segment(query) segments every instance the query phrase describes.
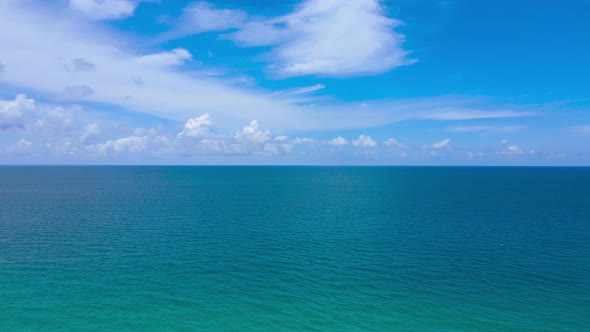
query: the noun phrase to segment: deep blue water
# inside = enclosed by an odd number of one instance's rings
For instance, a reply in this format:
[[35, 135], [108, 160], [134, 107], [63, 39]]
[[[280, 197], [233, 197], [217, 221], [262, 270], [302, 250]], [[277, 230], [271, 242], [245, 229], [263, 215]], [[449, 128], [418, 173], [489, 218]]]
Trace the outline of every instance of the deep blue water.
[[590, 168], [332, 167], [0, 167], [0, 331], [92, 330], [319, 331], [590, 331]]

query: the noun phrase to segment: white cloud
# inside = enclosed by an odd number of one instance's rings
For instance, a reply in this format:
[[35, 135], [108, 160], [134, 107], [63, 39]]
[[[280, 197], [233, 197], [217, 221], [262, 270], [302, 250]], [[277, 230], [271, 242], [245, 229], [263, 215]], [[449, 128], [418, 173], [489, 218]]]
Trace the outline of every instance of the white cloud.
[[90, 17], [97, 20], [108, 19], [119, 19], [133, 15], [135, 8], [138, 4], [133, 1], [127, 0], [70, 0], [70, 8]]
[[399, 142], [397, 139], [393, 138], [388, 138], [387, 140], [383, 142], [385, 146], [387, 146], [393, 148], [407, 148], [407, 145], [404, 143]]
[[265, 19], [252, 18], [244, 24], [231, 26], [241, 30], [224, 36], [243, 46], [252, 46], [275, 45], [268, 58], [274, 63], [268, 68], [277, 75], [286, 77], [308, 75], [339, 77], [374, 74], [384, 72], [393, 68], [409, 64], [415, 61], [407, 58], [408, 52], [403, 49], [404, 36], [393, 30], [402, 22], [385, 16], [384, 9], [378, 0], [358, 0], [354, 1], [344, 0], [306, 0], [291, 13], [285, 16]]
[[13, 145], [6, 149], [7, 152], [14, 155], [26, 155], [30, 153], [32, 149], [33, 143], [23, 138], [21, 138], [17, 143]]
[[184, 35], [193, 34], [210, 31], [224, 31], [231, 28], [235, 28], [243, 24], [248, 14], [240, 10], [230, 9], [219, 9], [215, 8], [209, 3], [203, 1], [191, 4], [185, 8], [176, 28], [162, 37], [165, 38], [172, 38]]
[[305, 138], [294, 138], [296, 139], [292, 140], [292, 144], [297, 145], [319, 146], [319, 141], [315, 139], [311, 138], [303, 137]]
[[337, 146], [343, 146], [348, 145], [349, 141], [344, 138], [340, 136], [337, 137], [326, 142], [328, 145]]
[[263, 144], [269, 141], [271, 137], [271, 133], [267, 130], [263, 130], [258, 127], [260, 127], [257, 120], [253, 120], [249, 125], [243, 127], [243, 129], [235, 133], [234, 138], [239, 142], [248, 143]]
[[72, 129], [74, 126], [74, 116], [71, 110], [66, 110], [60, 107], [55, 107], [47, 110], [45, 117], [36, 121], [36, 125], [39, 129], [47, 132], [66, 131]]
[[312, 86], [310, 86], [290, 89], [285, 91], [282, 91], [276, 94], [289, 95], [293, 95], [306, 94], [318, 91], [325, 89], [325, 85], [321, 84], [316, 84]]
[[507, 145], [509, 142], [509, 140], [507, 139], [502, 139], [500, 142], [501, 145]]
[[153, 65], [162, 66], [168, 66], [181, 65], [186, 61], [191, 59], [192, 55], [186, 49], [180, 48], [176, 48], [171, 51], [167, 51], [158, 53], [141, 56], [137, 58], [137, 62], [141, 64]]
[[361, 134], [358, 138], [358, 139], [353, 141], [352, 144], [353, 146], [362, 147], [373, 147], [377, 146], [377, 142], [373, 140], [370, 136], [366, 136], [363, 134]]
[[84, 145], [88, 145], [94, 142], [99, 138], [102, 133], [102, 129], [100, 125], [97, 123], [93, 123], [86, 126], [85, 126], [83, 134], [80, 136], [80, 140]]
[[[537, 114], [535, 112], [513, 111], [487, 111], [472, 109], [443, 109], [425, 113], [419, 116], [420, 119], [433, 120], [460, 120], [483, 119], [508, 118], [533, 116]], [[480, 130], [483, 128], [474, 128]]]
[[522, 149], [515, 145], [512, 145], [507, 148], [508, 152], [515, 154], [522, 154], [524, 153]]
[[450, 147], [450, 142], [451, 140], [447, 138], [448, 139], [442, 140], [444, 141], [437, 142], [433, 144], [432, 143], [432, 148], [439, 149]]
[[186, 122], [184, 127], [182, 131], [178, 135], [178, 137], [203, 138], [209, 136], [209, 130], [208, 126], [212, 125], [209, 114], [203, 114], [203, 115], [190, 119]]
[[490, 132], [511, 132], [523, 130], [527, 128], [526, 126], [522, 125], [475, 125], [467, 126], [461, 125], [452, 126], [447, 128], [448, 131], [457, 132], [479, 132], [483, 131]]
[[110, 152], [123, 152], [121, 151], [137, 152], [141, 151], [147, 148], [147, 137], [143, 136], [130, 136], [128, 137], [122, 138], [115, 140], [109, 140], [104, 143], [96, 145], [96, 149], [99, 153], [106, 154]]
[[24, 129], [25, 125], [25, 118], [36, 109], [35, 101], [26, 97], [24, 94], [18, 94], [14, 100], [0, 100], [0, 130], [4, 130], [16, 128]]
[[119, 19], [133, 15], [133, 13], [137, 5], [136, 1], [124, 0], [69, 0], [70, 8], [80, 12], [94, 19]]
[[[145, 49], [144, 45], [124, 34], [117, 34], [94, 21], [83, 21], [70, 17], [71, 13], [67, 11], [45, 11], [27, 1], [0, 2], [0, 52], [5, 69], [0, 76], [0, 84], [10, 87], [18, 87], [35, 93], [45, 99], [70, 100], [97, 103], [106, 107], [113, 106], [125, 111], [145, 113], [182, 122], [196, 114], [208, 113], [215, 117], [217, 129], [228, 130], [253, 119], [260, 121], [273, 130], [305, 131], [318, 130], [340, 130], [363, 129], [421, 117], [428, 110], [478, 102], [462, 97], [443, 97], [375, 102], [362, 107], [357, 103], [345, 103], [334, 100], [324, 101], [312, 107], [299, 93], [287, 98], [253, 86], [238, 85], [234, 78], [213, 77], [202, 71], [182, 71], [176, 66], [162, 64], [179, 63], [178, 54], [163, 53], [174, 59], [161, 62], [139, 61], [144, 56], [151, 56], [162, 53], [139, 54], [137, 50]], [[94, 66], [72, 64], [72, 59], [83, 59]]]

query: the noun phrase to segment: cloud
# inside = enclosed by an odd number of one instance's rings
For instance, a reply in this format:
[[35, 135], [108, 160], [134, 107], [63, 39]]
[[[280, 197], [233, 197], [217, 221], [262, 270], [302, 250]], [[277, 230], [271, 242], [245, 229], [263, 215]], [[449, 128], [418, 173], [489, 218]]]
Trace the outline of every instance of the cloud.
[[209, 114], [204, 114], [187, 121], [182, 131], [176, 136], [176, 140], [172, 141], [173, 149], [183, 155], [214, 154], [224, 154], [228, 155], [245, 154], [273, 154], [292, 149], [293, 143], [289, 141], [287, 136], [279, 136], [273, 140], [271, 132], [262, 128], [257, 120], [253, 120], [247, 125], [232, 134], [225, 133], [217, 134], [210, 131], [208, 127], [212, 125]]
[[128, 0], [69, 0], [70, 8], [90, 17], [94, 19], [119, 19], [133, 15], [133, 13], [137, 5], [136, 2]]
[[297, 145], [317, 146], [320, 144], [318, 140], [311, 138], [305, 137], [303, 138], [296, 138], [292, 140], [292, 144]]
[[9, 154], [22, 156], [23, 155], [27, 155], [31, 152], [32, 148], [32, 142], [25, 140], [27, 139], [21, 138], [17, 143], [13, 145], [6, 149], [6, 150]]
[[385, 146], [387, 146], [393, 148], [407, 148], [407, 144], [402, 143], [397, 140], [398, 139], [392, 138], [388, 138], [387, 140], [383, 142]]
[[203, 114], [203, 115], [190, 119], [186, 122], [182, 131], [178, 135], [179, 138], [183, 137], [196, 138], [204, 138], [210, 135], [208, 126], [212, 125], [209, 114]]
[[527, 126], [521, 125], [478, 125], [466, 126], [459, 125], [455, 126], [447, 127], [447, 131], [458, 132], [479, 132], [483, 131], [490, 132], [511, 132], [523, 130], [527, 128]]
[[[6, 67], [0, 78], [0, 84], [9, 88], [22, 88], [45, 99], [63, 101], [72, 100], [131, 113], [139, 112], [177, 121], [185, 121], [197, 114], [207, 113], [216, 118], [216, 130], [230, 130], [255, 118], [273, 131], [351, 130], [378, 127], [401, 121], [424, 118], [426, 113], [436, 110], [450, 110], [460, 108], [466, 112], [482, 104], [493, 110], [492, 103], [461, 97], [437, 97], [413, 99], [347, 103], [332, 99], [314, 100], [315, 105], [309, 105], [309, 98], [304, 94], [320, 90], [322, 85], [291, 89], [290, 98], [250, 85], [238, 85], [233, 77], [213, 77], [202, 71], [185, 71], [177, 65], [189, 59], [189, 55], [180, 50], [139, 53], [144, 47], [126, 34], [117, 34], [94, 21], [81, 20], [71, 17], [71, 12], [44, 10], [25, 1], [0, 2], [0, 33], [2, 61]], [[73, 63], [71, 59], [85, 59]]]
[[276, 94], [287, 95], [293, 95], [306, 94], [318, 91], [325, 89], [325, 85], [321, 84], [316, 84], [312, 86], [303, 87], [299, 88], [295, 88], [279, 92]]
[[500, 142], [501, 145], [507, 145], [509, 142], [509, 140], [507, 139], [502, 139]]
[[250, 17], [244, 11], [229, 9], [217, 9], [205, 2], [199, 2], [186, 7], [177, 28], [164, 36], [168, 38], [208, 31], [226, 31], [233, 28], [239, 30], [222, 36], [246, 47], [273, 46], [271, 53], [264, 57], [272, 63], [268, 69], [279, 77], [314, 75], [334, 77], [343, 77], [375, 74], [385, 72], [393, 68], [410, 64], [416, 61], [407, 58], [409, 52], [402, 48], [405, 36], [393, 30], [402, 24], [401, 21], [387, 17], [384, 9], [378, 0], [359, 0], [355, 1], [341, 0], [305, 0], [293, 12], [283, 16], [266, 18]]
[[152, 54], [141, 56], [137, 58], [137, 62], [141, 64], [153, 65], [162, 66], [172, 66], [179, 65], [183, 64], [186, 60], [191, 60], [192, 56], [186, 49], [180, 48], [176, 48], [169, 52], [169, 51]]
[[340, 136], [337, 137], [326, 142], [328, 145], [335, 146], [345, 146], [349, 144], [348, 140]]
[[499, 154], [508, 156], [512, 156], [521, 155], [525, 154], [525, 153], [521, 148], [516, 145], [508, 145], [504, 144], [503, 143], [504, 147], [499, 153]]
[[515, 145], [512, 145], [507, 148], [507, 150], [510, 152], [516, 154], [522, 154], [524, 153], [522, 149]]
[[353, 146], [362, 147], [373, 147], [377, 146], [377, 144], [370, 136], [366, 136], [363, 134], [361, 134], [358, 138], [358, 139], [353, 141], [352, 144]]
[[91, 71], [95, 69], [95, 65], [89, 61], [83, 58], [73, 58], [75, 59], [71, 59], [69, 65], [67, 65], [67, 69], [74, 71], [83, 72], [87, 72]]
[[24, 129], [26, 117], [36, 109], [35, 101], [26, 97], [24, 94], [18, 94], [14, 100], [0, 100], [0, 130], [5, 130], [17, 128]]
[[534, 112], [516, 111], [487, 111], [471, 109], [455, 109], [447, 110], [443, 109], [423, 114], [419, 116], [420, 119], [433, 120], [461, 120], [484, 119], [508, 118], [523, 117], [538, 115]]
[[36, 121], [36, 125], [38, 129], [49, 132], [66, 131], [72, 129], [74, 125], [73, 113], [64, 109], [60, 107], [55, 107], [49, 110], [48, 110], [44, 118]]
[[144, 150], [147, 146], [147, 138], [139, 136], [132, 136], [128, 137], [122, 138], [115, 140], [108, 140], [107, 142], [97, 145], [96, 148], [97, 151], [103, 154], [107, 154], [109, 152], [123, 152], [121, 151], [138, 152]]
[[94, 143], [100, 136], [102, 134], [102, 130], [101, 126], [97, 123], [93, 123], [86, 126], [85, 125], [84, 131], [80, 137], [80, 142], [81, 140], [82, 144], [87, 145]]
[[224, 31], [228, 29], [235, 28], [243, 24], [247, 17], [247, 13], [240, 10], [228, 9], [218, 9], [208, 3], [203, 1], [190, 4], [190, 5], [183, 9], [183, 13], [175, 29], [162, 36], [162, 39], [176, 38], [181, 36], [200, 33], [210, 31]]
[[270, 131], [266, 130], [261, 130], [257, 120], [253, 120], [249, 125], [243, 127], [243, 129], [235, 133], [234, 137], [238, 142], [259, 144], [263, 144], [269, 141], [271, 137]]
[[84, 85], [69, 85], [63, 88], [63, 92], [57, 96], [61, 100], [81, 100], [90, 95], [94, 93], [94, 90], [90, 86]]
[[450, 142], [451, 140], [447, 138], [448, 139], [442, 140], [444, 141], [437, 142], [433, 144], [432, 143], [432, 148], [439, 149], [450, 147]]

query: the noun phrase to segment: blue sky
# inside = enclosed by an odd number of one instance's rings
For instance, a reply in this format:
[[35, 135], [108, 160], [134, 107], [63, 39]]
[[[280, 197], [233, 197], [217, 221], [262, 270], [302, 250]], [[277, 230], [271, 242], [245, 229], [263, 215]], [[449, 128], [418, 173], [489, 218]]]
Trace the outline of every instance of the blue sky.
[[254, 164], [497, 165], [590, 165], [590, 35], [590, 22], [585, 15], [590, 6], [583, 1], [335, 0], [274, 1], [221, 0], [217, 1], [95, 0], [0, 0], [0, 164]]

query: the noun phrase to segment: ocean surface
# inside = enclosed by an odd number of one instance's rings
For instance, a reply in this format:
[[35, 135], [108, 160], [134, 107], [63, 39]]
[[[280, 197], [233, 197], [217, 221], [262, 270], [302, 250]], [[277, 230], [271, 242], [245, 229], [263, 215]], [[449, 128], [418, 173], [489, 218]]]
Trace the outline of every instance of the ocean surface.
[[590, 168], [334, 167], [0, 167], [0, 331], [100, 330], [195, 331], [590, 331]]

